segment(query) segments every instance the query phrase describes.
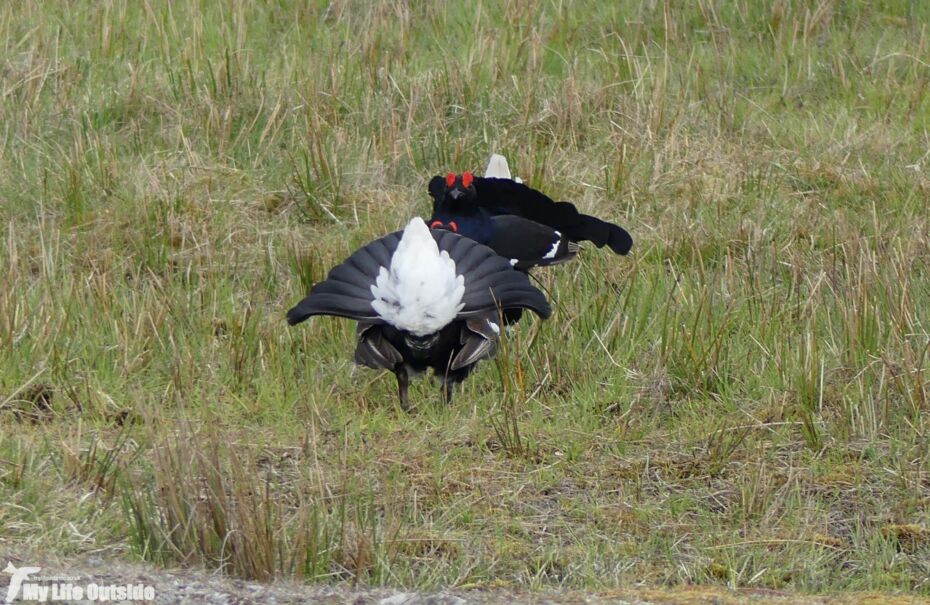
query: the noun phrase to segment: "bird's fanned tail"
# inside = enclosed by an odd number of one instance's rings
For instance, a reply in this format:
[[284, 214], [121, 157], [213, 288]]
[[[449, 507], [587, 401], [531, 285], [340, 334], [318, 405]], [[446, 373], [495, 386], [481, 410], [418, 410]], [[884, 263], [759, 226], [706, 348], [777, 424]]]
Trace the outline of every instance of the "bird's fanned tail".
[[[464, 277], [464, 293], [461, 299], [462, 306], [456, 318], [470, 318], [495, 309], [526, 308], [543, 318], [551, 316], [551, 308], [544, 294], [530, 283], [526, 275], [514, 270], [508, 261], [489, 248], [470, 239], [447, 231], [428, 231], [441, 253], [445, 252], [455, 264], [455, 273]], [[392, 255], [397, 251], [403, 232], [395, 232], [372, 242], [356, 251], [343, 263], [332, 269], [325, 280], [314, 285], [309, 294], [286, 314], [291, 326], [316, 315], [329, 315], [376, 323], [388, 321], [371, 305], [374, 299], [373, 288], [382, 270], [391, 266]]]

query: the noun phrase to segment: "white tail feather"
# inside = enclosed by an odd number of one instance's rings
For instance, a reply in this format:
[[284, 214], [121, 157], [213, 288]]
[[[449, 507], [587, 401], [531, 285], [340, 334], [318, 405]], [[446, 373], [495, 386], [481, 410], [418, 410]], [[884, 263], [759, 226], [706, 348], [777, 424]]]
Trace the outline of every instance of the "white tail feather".
[[464, 277], [457, 275], [455, 263], [445, 251], [440, 252], [429, 229], [421, 218], [415, 216], [406, 227], [397, 248], [391, 258], [390, 268], [382, 267], [371, 291], [374, 297], [371, 306], [380, 317], [389, 324], [418, 336], [424, 336], [437, 332], [452, 321], [463, 307]]
[[484, 176], [487, 178], [499, 178], [512, 179], [511, 174], [507, 160], [503, 155], [497, 154], [492, 154], [489, 160]]
[[521, 178], [512, 176], [507, 160], [503, 155], [497, 154], [492, 154], [489, 160], [484, 176], [487, 178], [497, 178], [510, 179], [522, 184], [524, 182]]
[[506, 157], [500, 154], [492, 154], [489, 160], [485, 173], [485, 178], [494, 178], [511, 179], [518, 183], [523, 183], [522, 179], [518, 177], [513, 177], [508, 164]]

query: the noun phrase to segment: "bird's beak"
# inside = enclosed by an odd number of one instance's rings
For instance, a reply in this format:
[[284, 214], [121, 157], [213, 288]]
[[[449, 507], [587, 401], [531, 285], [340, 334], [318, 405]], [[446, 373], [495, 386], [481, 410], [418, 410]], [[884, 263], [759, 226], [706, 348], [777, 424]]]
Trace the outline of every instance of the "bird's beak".
[[459, 189], [454, 189], [449, 192], [449, 196], [454, 200], [458, 200], [465, 193]]

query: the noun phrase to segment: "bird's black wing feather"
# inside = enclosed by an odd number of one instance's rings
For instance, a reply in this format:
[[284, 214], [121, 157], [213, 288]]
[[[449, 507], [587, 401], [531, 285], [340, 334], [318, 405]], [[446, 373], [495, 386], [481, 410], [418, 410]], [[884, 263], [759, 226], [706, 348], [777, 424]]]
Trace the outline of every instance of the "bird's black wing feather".
[[508, 179], [474, 177], [474, 183], [477, 193], [477, 204], [497, 214], [515, 214], [549, 226], [559, 230], [573, 240], [580, 241], [590, 241], [598, 247], [609, 246], [616, 254], [627, 254], [633, 245], [633, 240], [629, 233], [621, 227], [589, 215], [581, 214], [574, 205], [568, 202], [556, 202], [544, 194], [521, 183]]
[[544, 266], [568, 261], [577, 254], [577, 245], [569, 245], [572, 240], [554, 228], [517, 215], [500, 215], [491, 217], [493, 227], [491, 239], [486, 244], [498, 254], [508, 259], [516, 259], [515, 267], [522, 270], [537, 266]]
[[388, 341], [383, 332], [384, 326], [377, 324], [361, 321], [357, 327], [357, 344], [354, 359], [356, 364], [375, 369], [392, 369], [399, 363], [403, 362], [403, 355]]
[[500, 331], [498, 315], [494, 312], [489, 312], [485, 314], [467, 319], [462, 326], [460, 337], [462, 347], [452, 360], [449, 369], [453, 371], [475, 364], [484, 359], [492, 357], [496, 351]]

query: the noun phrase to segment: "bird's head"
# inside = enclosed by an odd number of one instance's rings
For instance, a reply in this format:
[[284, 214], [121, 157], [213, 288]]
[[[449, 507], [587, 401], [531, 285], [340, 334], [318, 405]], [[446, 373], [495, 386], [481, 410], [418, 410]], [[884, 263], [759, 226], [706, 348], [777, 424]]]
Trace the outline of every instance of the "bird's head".
[[467, 171], [459, 175], [451, 172], [444, 178], [439, 176], [433, 177], [429, 184], [429, 192], [434, 201], [433, 210], [433, 220], [429, 224], [430, 229], [442, 229], [458, 232], [462, 220], [467, 221], [479, 213], [478, 194], [474, 184], [475, 178], [472, 173]]
[[474, 203], [477, 197], [477, 192], [474, 186], [474, 175], [470, 172], [466, 171], [459, 175], [451, 172], [446, 175], [444, 183], [443, 201], [453, 207], [466, 208]]

